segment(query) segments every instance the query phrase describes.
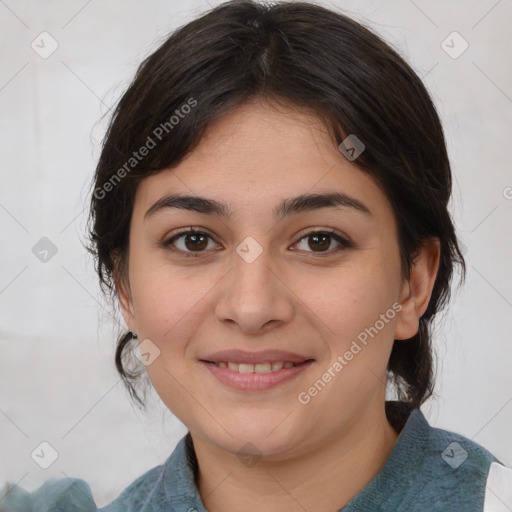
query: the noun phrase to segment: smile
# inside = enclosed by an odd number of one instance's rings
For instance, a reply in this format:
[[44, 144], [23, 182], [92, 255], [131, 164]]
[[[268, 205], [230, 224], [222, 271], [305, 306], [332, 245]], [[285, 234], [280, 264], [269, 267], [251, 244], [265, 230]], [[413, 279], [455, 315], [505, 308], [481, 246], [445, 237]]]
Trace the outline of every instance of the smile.
[[277, 361], [252, 364], [248, 363], [226, 362], [215, 362], [203, 360], [199, 362], [221, 383], [230, 388], [243, 391], [260, 391], [269, 389], [293, 379], [312, 365], [316, 361], [311, 358], [301, 363], [296, 363], [288, 361]]
[[267, 362], [255, 364], [248, 363], [226, 362], [211, 362], [219, 367], [224, 368], [228, 368], [232, 371], [242, 373], [267, 373], [276, 371], [280, 370], [284, 368], [290, 368], [296, 365], [296, 364], [290, 361], [285, 361]]

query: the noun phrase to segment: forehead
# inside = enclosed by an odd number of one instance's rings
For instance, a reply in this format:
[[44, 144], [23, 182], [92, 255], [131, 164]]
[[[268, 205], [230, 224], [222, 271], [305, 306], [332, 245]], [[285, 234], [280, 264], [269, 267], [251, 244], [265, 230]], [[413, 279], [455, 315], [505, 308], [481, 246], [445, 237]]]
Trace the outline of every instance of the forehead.
[[298, 172], [307, 165], [318, 167], [329, 163], [332, 159], [328, 158], [327, 152], [338, 154], [329, 138], [322, 122], [314, 115], [301, 112], [292, 107], [271, 105], [264, 102], [252, 102], [243, 105], [219, 119], [208, 128], [203, 138], [193, 152], [190, 158], [197, 162], [214, 160], [219, 160], [225, 168], [238, 171], [241, 163], [255, 171], [260, 179], [270, 178], [277, 175], [282, 177], [284, 173], [279, 173], [280, 169], [296, 166]]
[[169, 191], [215, 198], [230, 205], [232, 211], [257, 213], [281, 202], [285, 198], [310, 193], [342, 192], [358, 199], [383, 214], [391, 212], [387, 199], [371, 177], [347, 159], [335, 145], [321, 121], [315, 116], [289, 107], [279, 106], [278, 110], [266, 104], [252, 103], [244, 105], [225, 115], [209, 127], [201, 141], [180, 164], [171, 169], [165, 170], [142, 180], [136, 192], [136, 208], [145, 208], [142, 214], [157, 200]]

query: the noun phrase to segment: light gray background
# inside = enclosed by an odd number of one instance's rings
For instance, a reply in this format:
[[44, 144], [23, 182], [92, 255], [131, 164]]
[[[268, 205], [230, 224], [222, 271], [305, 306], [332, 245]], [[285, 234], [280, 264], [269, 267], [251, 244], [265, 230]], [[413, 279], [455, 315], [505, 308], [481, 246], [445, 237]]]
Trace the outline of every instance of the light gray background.
[[[139, 64], [171, 30], [209, 8], [207, 1], [28, 1], [0, 0], [1, 45], [0, 88], [1, 128], [0, 253], [0, 487], [6, 479], [32, 491], [50, 477], [83, 477], [91, 486], [98, 506], [106, 504], [145, 471], [164, 461], [187, 430], [161, 403], [155, 393], [149, 415], [133, 409], [113, 365], [116, 326], [100, 293], [92, 263], [80, 242], [84, 239], [88, 187], [97, 160], [106, 122], [100, 119], [124, 91]], [[511, 173], [512, 71], [510, 59], [512, 0], [443, 0], [341, 1], [321, 3], [343, 9], [350, 15], [370, 25], [395, 46], [412, 65], [431, 91], [444, 123], [454, 175], [453, 215], [465, 248], [469, 272], [466, 286], [453, 296], [452, 306], [439, 323], [436, 342], [439, 363], [436, 398], [422, 408], [431, 424], [463, 434], [484, 446], [508, 465], [512, 465], [512, 284], [511, 261], [512, 177]], [[59, 453], [58, 459], [44, 471], [29, 456], [42, 441], [48, 441]], [[30, 46], [43, 30], [49, 32], [60, 46], [47, 60], [40, 57]], [[455, 60], [440, 45], [455, 30], [469, 43], [469, 48]], [[45, 235], [57, 246], [58, 253], [45, 263], [36, 258], [31, 248]], [[460, 50], [460, 40], [450, 38], [444, 43]]]

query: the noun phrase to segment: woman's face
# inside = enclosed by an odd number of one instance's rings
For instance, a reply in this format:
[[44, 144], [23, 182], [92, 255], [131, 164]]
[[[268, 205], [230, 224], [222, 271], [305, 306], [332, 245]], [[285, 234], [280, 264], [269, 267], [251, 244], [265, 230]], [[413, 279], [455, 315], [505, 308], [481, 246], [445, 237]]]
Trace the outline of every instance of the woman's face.
[[[408, 338], [416, 333], [400, 326], [400, 302], [407, 290], [400, 277], [400, 261], [396, 226], [390, 202], [373, 180], [346, 158], [333, 144], [316, 118], [291, 110], [279, 113], [260, 104], [247, 104], [213, 124], [197, 148], [176, 167], [144, 179], [137, 188], [130, 230], [128, 287], [120, 292], [124, 317], [130, 329], [137, 334], [151, 383], [167, 407], [198, 437], [235, 454], [250, 441], [257, 453], [278, 457], [304, 451], [325, 442], [353, 424], [354, 420], [382, 411], [385, 394], [386, 368], [394, 338]], [[187, 201], [150, 210], [153, 205], [169, 195], [201, 197], [225, 208], [224, 213], [204, 203], [195, 203], [201, 211], [185, 208]], [[298, 200], [294, 197], [336, 193], [346, 201]], [[260, 356], [260, 367], [247, 366], [253, 355]], [[295, 360], [299, 365], [280, 369], [280, 363]], [[259, 354], [265, 351], [284, 351], [290, 354]], [[219, 354], [234, 349], [247, 354]], [[191, 226], [200, 234], [184, 234]], [[223, 363], [230, 360], [236, 364], [222, 369]]]

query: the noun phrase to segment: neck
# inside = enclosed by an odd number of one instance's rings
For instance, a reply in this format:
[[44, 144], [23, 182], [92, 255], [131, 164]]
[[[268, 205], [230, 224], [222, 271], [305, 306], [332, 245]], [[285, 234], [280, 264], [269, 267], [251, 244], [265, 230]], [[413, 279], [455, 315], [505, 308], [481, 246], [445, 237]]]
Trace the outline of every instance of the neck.
[[395, 444], [398, 434], [389, 423], [382, 407], [378, 415], [373, 411], [367, 412], [342, 433], [323, 440], [321, 444], [313, 450], [298, 457], [285, 460], [267, 462], [263, 456], [254, 467], [245, 467], [236, 456], [202, 440], [193, 439], [199, 468], [196, 484], [205, 508], [210, 512], [233, 512], [241, 510], [258, 510], [264, 507], [266, 512], [293, 511], [324, 512], [328, 510], [338, 510], [344, 506], [370, 482], [384, 464]]

